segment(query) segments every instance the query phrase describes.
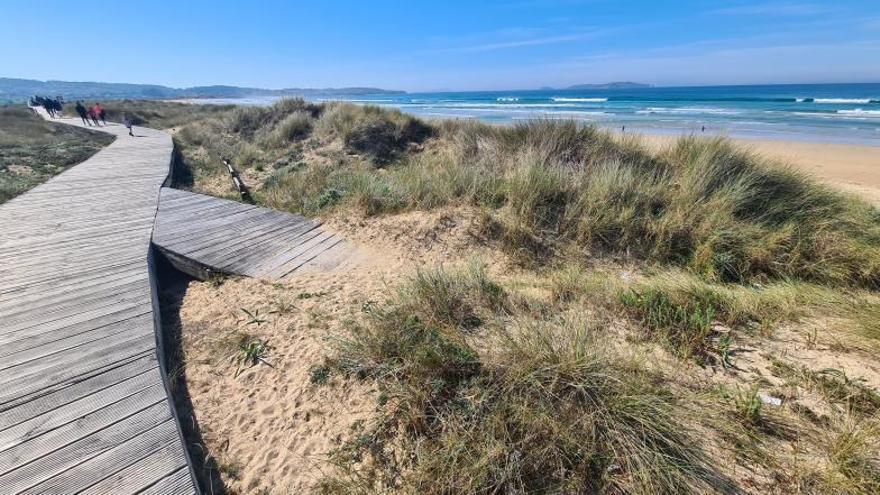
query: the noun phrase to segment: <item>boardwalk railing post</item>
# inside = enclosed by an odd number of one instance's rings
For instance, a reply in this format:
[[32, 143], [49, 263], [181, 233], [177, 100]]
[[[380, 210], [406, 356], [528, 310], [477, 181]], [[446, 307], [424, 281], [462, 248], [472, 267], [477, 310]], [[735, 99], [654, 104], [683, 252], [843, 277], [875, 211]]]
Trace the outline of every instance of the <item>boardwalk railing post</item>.
[[225, 165], [232, 179], [234, 185], [240, 196], [243, 201], [250, 204], [254, 203], [253, 199], [248, 189], [241, 179], [237, 172], [225, 158], [221, 157], [221, 159]]

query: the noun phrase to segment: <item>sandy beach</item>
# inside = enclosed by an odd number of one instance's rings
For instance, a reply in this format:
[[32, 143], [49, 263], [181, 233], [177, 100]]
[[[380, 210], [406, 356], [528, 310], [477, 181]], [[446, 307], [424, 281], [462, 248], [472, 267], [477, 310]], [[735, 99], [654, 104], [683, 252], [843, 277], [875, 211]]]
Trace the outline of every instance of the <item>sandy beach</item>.
[[[875, 204], [880, 205], [880, 147], [794, 141], [735, 139], [737, 142], [763, 156], [786, 163], [812, 175], [822, 181], [851, 193], [855, 193]], [[676, 138], [669, 136], [645, 135], [646, 141], [654, 146], [663, 146]]]

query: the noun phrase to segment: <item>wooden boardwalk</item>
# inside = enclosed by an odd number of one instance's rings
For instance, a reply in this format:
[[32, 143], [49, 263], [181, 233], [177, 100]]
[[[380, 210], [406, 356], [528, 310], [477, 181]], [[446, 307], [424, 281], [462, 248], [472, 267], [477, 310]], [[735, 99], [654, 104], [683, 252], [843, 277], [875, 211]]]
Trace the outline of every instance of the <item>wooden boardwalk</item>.
[[196, 488], [157, 354], [158, 318], [149, 246], [161, 188], [169, 172], [172, 144], [169, 134], [139, 127], [132, 138], [122, 126], [111, 125], [101, 129], [118, 136], [116, 141], [88, 160], [0, 206], [0, 471], [0, 494], [35, 493], [194, 493]]
[[235, 274], [268, 279], [286, 279], [309, 270], [331, 270], [352, 257], [353, 249], [339, 237], [320, 228], [320, 224], [297, 215], [169, 188], [162, 188], [153, 242], [179, 269], [203, 279], [211, 273]]

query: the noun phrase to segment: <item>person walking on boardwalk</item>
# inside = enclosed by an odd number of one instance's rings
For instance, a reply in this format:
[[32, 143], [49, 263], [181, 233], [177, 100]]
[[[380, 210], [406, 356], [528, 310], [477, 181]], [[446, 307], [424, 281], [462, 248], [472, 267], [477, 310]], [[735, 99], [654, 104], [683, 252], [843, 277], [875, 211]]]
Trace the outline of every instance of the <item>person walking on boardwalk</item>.
[[101, 103], [96, 103], [97, 117], [102, 121], [103, 125], [107, 126], [106, 125], [106, 112], [104, 108], [99, 104]]
[[84, 124], [91, 126], [91, 121], [87, 120], [88, 112], [84, 105], [83, 105], [81, 101], [77, 101], [75, 107], [76, 112], [81, 118]]
[[103, 121], [104, 125], [106, 125], [105, 116], [105, 111], [100, 103], [96, 102], [92, 109], [93, 111], [93, 118], [97, 126], [99, 119]]
[[133, 121], [129, 115], [125, 114], [123, 118], [123, 122], [124, 126], [128, 129], [129, 133], [129, 136], [134, 136], [132, 129], [133, 125]]
[[41, 105], [44, 108], [51, 118], [55, 118], [54, 106], [52, 100], [48, 99], [49, 98], [45, 98], [41, 100]]
[[89, 117], [94, 123], [95, 127], [100, 125], [98, 119], [97, 108], [97, 104], [94, 106], [90, 107], [88, 111]]

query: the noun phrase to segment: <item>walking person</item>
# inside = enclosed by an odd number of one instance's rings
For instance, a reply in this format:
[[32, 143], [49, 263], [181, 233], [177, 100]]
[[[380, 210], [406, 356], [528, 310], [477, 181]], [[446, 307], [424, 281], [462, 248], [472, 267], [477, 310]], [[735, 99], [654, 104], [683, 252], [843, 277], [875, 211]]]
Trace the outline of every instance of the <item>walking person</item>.
[[84, 105], [83, 105], [81, 101], [77, 101], [75, 106], [75, 110], [82, 120], [85, 125], [92, 126], [91, 121], [87, 120], [88, 112]]
[[100, 126], [98, 118], [97, 105], [96, 103], [96, 105], [91, 107], [89, 110], [89, 118], [93, 121], [95, 126]]
[[96, 113], [98, 117], [102, 122], [106, 127], [106, 118], [105, 120], [106, 114], [105, 109], [99, 104], [101, 103], [96, 103], [95, 108], [96, 106]]
[[125, 114], [123, 117], [123, 122], [124, 126], [128, 129], [129, 133], [129, 136], [134, 136], [132, 128], [133, 128], [133, 121], [129, 115]]
[[41, 102], [41, 106], [44, 108], [51, 118], [55, 118], [54, 109], [54, 107], [52, 103], [48, 98], [44, 98]]

